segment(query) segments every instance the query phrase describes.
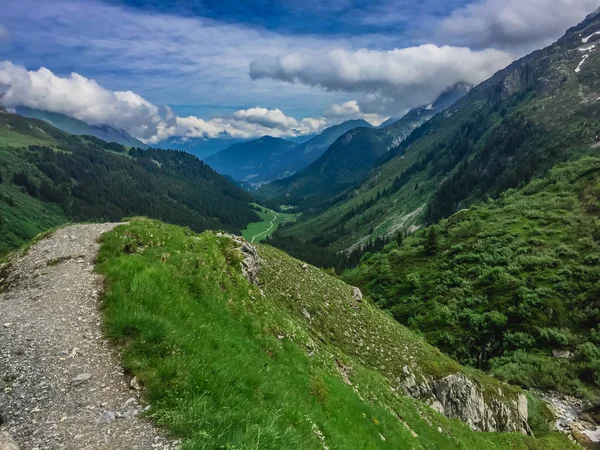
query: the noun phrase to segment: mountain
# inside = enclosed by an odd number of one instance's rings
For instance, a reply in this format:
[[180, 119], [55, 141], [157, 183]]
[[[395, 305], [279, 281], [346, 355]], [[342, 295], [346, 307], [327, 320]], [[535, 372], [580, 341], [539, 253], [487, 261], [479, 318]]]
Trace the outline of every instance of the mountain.
[[401, 117], [390, 117], [390, 118], [381, 123], [377, 128], [384, 128], [390, 125], [391, 125], [401, 119], [399, 118]]
[[106, 334], [120, 350], [124, 366], [138, 379], [150, 404], [153, 418], [181, 438], [184, 448], [245, 448], [249, 445], [270, 449], [444, 448], [479, 449], [575, 449], [564, 434], [549, 432], [548, 408], [532, 396], [472, 369], [464, 368], [378, 309], [357, 289], [268, 245], [253, 245], [235, 236], [209, 232], [197, 234], [186, 229], [150, 220], [134, 220], [105, 234], [98, 257], [97, 271], [107, 277], [103, 308]]
[[411, 110], [404, 116], [389, 126], [382, 128], [355, 128], [340, 136], [319, 159], [302, 171], [289, 178], [273, 182], [260, 188], [256, 195], [265, 200], [282, 204], [289, 204], [306, 208], [315, 207], [323, 207], [330, 204], [337, 195], [361, 181], [378, 162], [382, 158], [393, 148], [397, 146], [418, 127], [435, 115], [451, 105], [468, 91], [468, 85], [458, 84], [441, 95], [433, 104]]
[[255, 140], [236, 144], [216, 154], [207, 157], [204, 161], [220, 173], [229, 175], [238, 180], [255, 183], [265, 182], [283, 176], [282, 169], [293, 157], [298, 145], [280, 138], [265, 136]]
[[146, 144], [128, 134], [126, 131], [106, 125], [90, 125], [82, 121], [67, 116], [62, 114], [25, 107], [20, 106], [16, 108], [16, 113], [25, 117], [42, 120], [59, 129], [71, 134], [78, 135], [88, 135], [93, 136], [108, 142], [115, 142], [127, 146], [141, 148], [149, 148]]
[[181, 150], [194, 155], [203, 160], [210, 156], [220, 152], [235, 144], [246, 142], [248, 140], [238, 139], [212, 138], [192, 138], [172, 137], [156, 143], [156, 147], [160, 148]]
[[91, 136], [76, 136], [62, 131], [41, 120], [27, 118], [0, 110], [0, 255], [15, 248], [40, 232], [69, 221], [118, 221], [124, 217], [143, 215], [187, 226], [194, 230], [221, 229], [239, 232], [251, 222], [261, 220], [248, 204], [252, 200], [250, 196], [227, 181], [195, 157], [184, 152], [153, 149], [130, 149], [114, 142], [108, 143]]
[[255, 140], [236, 144], [214, 155], [208, 157], [204, 160], [221, 174], [229, 175], [238, 180], [256, 185], [290, 176], [317, 160], [338, 137], [350, 130], [357, 127], [372, 127], [369, 123], [363, 120], [350, 120], [338, 125], [327, 128], [318, 135], [299, 145], [284, 139], [266, 136]]
[[[296, 224], [280, 231], [280, 235], [304, 242], [318, 243], [336, 251], [358, 249], [378, 239], [390, 239], [400, 230], [413, 231], [428, 223], [433, 223], [462, 209], [530, 181], [534, 176], [543, 174], [555, 164], [579, 156], [597, 143], [600, 135], [600, 80], [594, 75], [600, 69], [600, 55], [594, 46], [599, 36], [600, 22], [597, 15], [591, 15], [554, 44], [520, 59], [474, 88], [444, 112], [437, 115], [411, 133], [409, 138], [387, 153], [367, 175], [347, 190], [347, 195], [333, 207], [305, 217]], [[304, 245], [308, 255], [313, 252]]]

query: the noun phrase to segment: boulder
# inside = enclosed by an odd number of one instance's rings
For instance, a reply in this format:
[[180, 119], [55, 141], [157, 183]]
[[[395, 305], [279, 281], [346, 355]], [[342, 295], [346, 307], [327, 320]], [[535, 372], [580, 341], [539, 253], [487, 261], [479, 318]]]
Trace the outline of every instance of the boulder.
[[353, 299], [358, 302], [361, 302], [363, 298], [363, 297], [362, 293], [360, 289], [356, 287], [353, 287]]
[[555, 358], [565, 358], [567, 359], [571, 357], [572, 355], [572, 353], [571, 352], [567, 350], [555, 349], [556, 350], [552, 350], [552, 356]]

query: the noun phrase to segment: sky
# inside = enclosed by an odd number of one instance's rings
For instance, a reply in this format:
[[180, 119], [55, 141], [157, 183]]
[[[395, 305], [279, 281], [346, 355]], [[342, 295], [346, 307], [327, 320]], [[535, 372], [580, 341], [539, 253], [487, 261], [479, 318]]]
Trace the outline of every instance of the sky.
[[156, 144], [167, 139], [218, 138], [248, 139], [265, 135], [284, 137], [312, 134], [347, 119], [363, 118], [376, 125], [391, 116], [399, 117], [409, 109], [429, 103], [458, 82], [478, 84], [519, 57], [553, 42], [599, 6], [597, 0], [282, 0], [276, 1], [190, 0], [3, 0], [0, 27], [0, 104], [11, 109], [19, 105], [61, 113], [94, 124], [106, 124], [121, 128], [147, 143]]

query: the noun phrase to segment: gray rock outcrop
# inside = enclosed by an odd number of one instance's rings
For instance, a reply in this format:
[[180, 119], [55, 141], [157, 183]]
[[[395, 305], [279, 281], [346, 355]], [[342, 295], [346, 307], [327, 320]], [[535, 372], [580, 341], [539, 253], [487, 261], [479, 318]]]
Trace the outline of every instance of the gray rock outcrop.
[[260, 267], [260, 258], [256, 247], [251, 244], [241, 237], [234, 235], [220, 232], [215, 235], [218, 237], [225, 237], [230, 239], [235, 242], [243, 256], [241, 264], [242, 273], [251, 284], [259, 285], [258, 274]]
[[502, 398], [501, 392], [493, 396], [484, 396], [483, 389], [465, 375], [461, 373], [455, 373], [439, 379], [426, 379], [421, 376], [419, 380], [406, 365], [403, 369], [404, 379], [398, 380], [401, 388], [407, 395], [427, 402], [431, 407], [449, 418], [456, 418], [461, 420], [477, 431], [498, 432], [521, 432], [527, 434], [531, 434], [527, 421], [528, 414], [527, 401], [525, 395], [519, 394], [516, 399]]

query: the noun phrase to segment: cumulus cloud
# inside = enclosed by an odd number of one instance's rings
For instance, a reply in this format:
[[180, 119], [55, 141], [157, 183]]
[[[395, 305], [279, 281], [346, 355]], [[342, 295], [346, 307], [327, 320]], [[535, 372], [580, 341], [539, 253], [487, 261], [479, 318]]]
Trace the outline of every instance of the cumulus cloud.
[[184, 117], [177, 117], [168, 106], [156, 106], [132, 91], [111, 91], [99, 85], [96, 81], [74, 73], [67, 77], [59, 77], [47, 68], [41, 68], [36, 71], [28, 71], [25, 67], [6, 62], [0, 62], [0, 104], [8, 108], [23, 106], [60, 113], [95, 125], [106, 124], [123, 129], [132, 135], [148, 143], [155, 143], [173, 136], [188, 138], [193, 137], [205, 137], [210, 138], [227, 137], [245, 139], [264, 135], [279, 136], [295, 136], [317, 132], [326, 126], [328, 122], [323, 118], [307, 118], [300, 120], [287, 116], [279, 109], [270, 110], [258, 107], [234, 112], [231, 117], [217, 118], [206, 120], [194, 116]]
[[437, 40], [452, 44], [480, 48], [492, 47], [509, 50], [518, 56], [549, 44], [558, 38], [569, 28], [578, 23], [598, 7], [598, 0], [481, 0], [454, 11], [451, 15], [435, 25]]
[[343, 121], [351, 119], [363, 119], [376, 126], [380, 125], [384, 121], [389, 117], [374, 113], [367, 113], [363, 112], [357, 100], [352, 100], [339, 104], [335, 104], [326, 112], [326, 116], [331, 118], [335, 121]]
[[476, 84], [484, 80], [513, 61], [511, 55], [501, 50], [487, 49], [476, 51], [461, 47], [441, 46], [428, 44], [419, 46], [385, 51], [378, 51], [363, 49], [352, 51], [340, 49], [326, 52], [292, 53], [276, 57], [266, 57], [253, 61], [250, 66], [250, 75], [254, 80], [267, 78], [319, 87], [328, 91], [353, 92], [364, 94], [359, 106], [365, 109], [364, 113], [374, 113], [397, 112], [399, 107], [406, 109], [432, 102], [440, 93], [460, 82]]

